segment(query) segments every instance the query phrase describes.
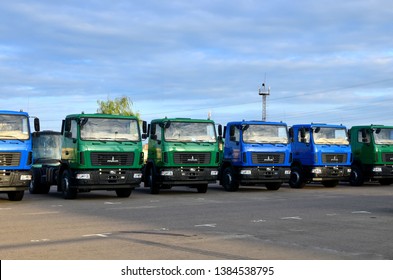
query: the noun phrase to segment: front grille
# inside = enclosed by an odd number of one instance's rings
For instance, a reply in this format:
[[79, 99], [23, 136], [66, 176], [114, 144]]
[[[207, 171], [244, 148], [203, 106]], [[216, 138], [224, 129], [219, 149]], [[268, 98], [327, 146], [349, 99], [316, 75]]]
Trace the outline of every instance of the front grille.
[[211, 159], [211, 154], [209, 153], [189, 153], [175, 152], [173, 155], [174, 159], [173, 159], [175, 164], [209, 164]]
[[0, 166], [19, 166], [20, 164], [20, 160], [21, 154], [19, 153], [0, 153]]
[[285, 159], [285, 154], [283, 153], [252, 153], [252, 163], [255, 164], [280, 164], [284, 163]]
[[328, 154], [324, 153], [323, 155], [322, 153], [322, 163], [328, 163], [332, 164], [337, 163], [345, 163], [347, 160], [347, 154]]
[[97, 153], [93, 152], [92, 154], [91, 152], [91, 164], [94, 166], [116, 166], [133, 165], [134, 161], [134, 154], [133, 152], [125, 153]]
[[393, 162], [393, 153], [383, 153], [382, 156], [383, 161], [386, 162]]

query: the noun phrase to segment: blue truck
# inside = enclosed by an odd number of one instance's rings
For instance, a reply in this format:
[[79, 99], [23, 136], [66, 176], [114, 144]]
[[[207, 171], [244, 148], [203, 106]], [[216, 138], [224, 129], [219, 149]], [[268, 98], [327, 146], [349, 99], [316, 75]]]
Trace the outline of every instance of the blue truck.
[[10, 201], [19, 201], [23, 199], [24, 191], [28, 189], [31, 178], [30, 170], [32, 162], [32, 145], [29, 116], [26, 112], [0, 110], [0, 193], [7, 193]]
[[322, 184], [326, 187], [334, 187], [338, 184], [340, 180], [348, 181], [351, 171], [351, 164], [352, 158], [351, 147], [348, 140], [348, 136], [346, 127], [342, 125], [310, 123], [312, 124], [298, 124], [294, 125], [290, 128], [291, 148], [293, 156], [293, 160], [291, 168], [291, 176], [289, 182], [291, 188], [303, 188], [307, 182], [318, 182]]
[[225, 141], [224, 140], [223, 156], [219, 174], [220, 183], [226, 191], [237, 191], [240, 185], [249, 185], [264, 184], [268, 190], [278, 190], [284, 182], [288, 182], [290, 177], [291, 171], [290, 167], [292, 158], [289, 141], [287, 124], [280, 122], [250, 121], [234, 121], [228, 123], [225, 127], [224, 135]]

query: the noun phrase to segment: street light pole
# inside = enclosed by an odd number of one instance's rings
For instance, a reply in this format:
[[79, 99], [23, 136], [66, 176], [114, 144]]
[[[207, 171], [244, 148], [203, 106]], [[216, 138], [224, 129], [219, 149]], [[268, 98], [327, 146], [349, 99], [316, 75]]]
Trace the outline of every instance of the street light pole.
[[270, 95], [270, 87], [266, 92], [265, 83], [262, 83], [262, 88], [263, 89], [259, 88], [259, 95], [263, 96], [262, 97], [262, 121], [266, 121], [266, 105], [267, 95]]

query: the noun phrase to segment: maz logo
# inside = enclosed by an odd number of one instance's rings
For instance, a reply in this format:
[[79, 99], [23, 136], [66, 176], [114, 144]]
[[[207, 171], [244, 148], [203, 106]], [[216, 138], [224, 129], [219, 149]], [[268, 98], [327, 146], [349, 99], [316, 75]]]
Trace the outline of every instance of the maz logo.
[[270, 158], [270, 156], [268, 156], [268, 157], [263, 160], [263, 161], [268, 162], [273, 162], [274, 160], [274, 158]]
[[198, 159], [193, 157], [193, 156], [190, 158], [186, 160], [189, 162], [198, 162]]
[[117, 163], [120, 161], [116, 159], [115, 159], [113, 155], [112, 158], [106, 161], [109, 163]]

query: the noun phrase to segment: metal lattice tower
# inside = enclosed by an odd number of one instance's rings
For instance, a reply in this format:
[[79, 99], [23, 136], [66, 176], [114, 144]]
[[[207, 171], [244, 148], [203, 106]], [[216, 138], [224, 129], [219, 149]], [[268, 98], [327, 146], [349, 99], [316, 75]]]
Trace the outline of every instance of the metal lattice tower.
[[270, 88], [266, 91], [265, 83], [262, 83], [262, 88], [259, 88], [259, 95], [263, 96], [262, 97], [262, 121], [266, 121], [266, 109], [267, 95], [270, 95]]

